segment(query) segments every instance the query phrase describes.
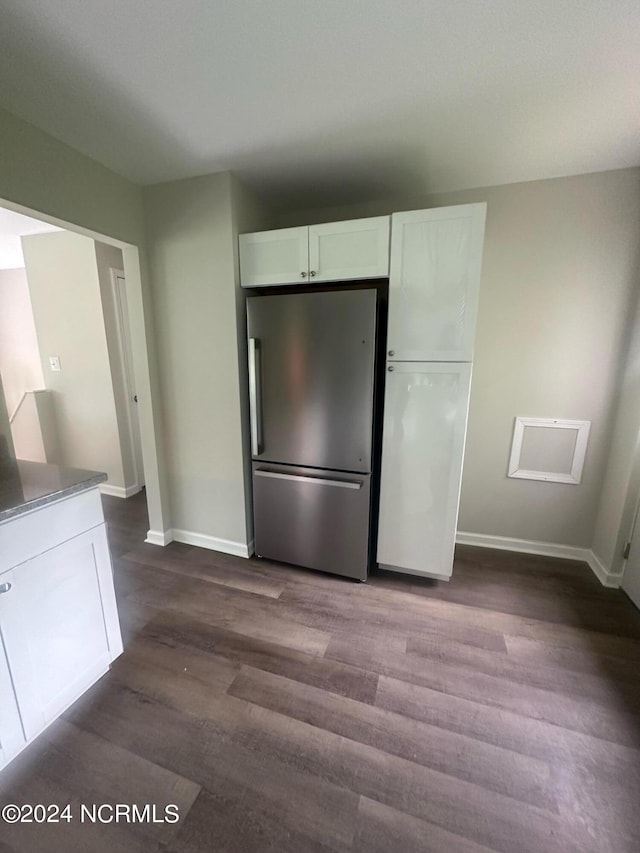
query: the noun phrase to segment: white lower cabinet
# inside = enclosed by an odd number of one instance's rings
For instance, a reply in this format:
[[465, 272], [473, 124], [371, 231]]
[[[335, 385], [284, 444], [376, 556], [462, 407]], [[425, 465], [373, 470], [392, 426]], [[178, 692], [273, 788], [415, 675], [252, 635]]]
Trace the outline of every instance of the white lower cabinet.
[[0, 642], [0, 768], [10, 761], [27, 742], [22, 727], [16, 699], [11, 680], [11, 676], [8, 663], [4, 649]]
[[396, 362], [387, 364], [384, 417], [379, 525], [377, 559], [381, 567], [418, 575], [448, 579], [452, 572], [471, 375], [471, 363]]
[[[112, 660], [122, 652], [122, 646], [105, 525], [101, 513], [92, 519], [98, 524], [0, 573], [0, 767], [7, 763], [21, 748], [57, 717], [107, 670]], [[6, 523], [20, 526], [25, 534], [31, 529], [31, 537], [25, 540], [33, 552], [38, 550], [38, 541], [46, 541], [52, 519], [58, 522], [61, 510], [71, 525], [79, 523], [92, 507], [100, 507], [97, 490], [95, 498], [80, 495]], [[0, 538], [10, 542], [8, 529]]]

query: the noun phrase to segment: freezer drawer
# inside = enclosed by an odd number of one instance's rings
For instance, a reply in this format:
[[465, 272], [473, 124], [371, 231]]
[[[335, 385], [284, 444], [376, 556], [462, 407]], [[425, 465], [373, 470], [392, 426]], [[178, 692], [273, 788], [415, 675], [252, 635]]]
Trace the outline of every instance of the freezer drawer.
[[255, 547], [256, 554], [263, 557], [362, 580], [366, 579], [368, 569], [370, 498], [370, 475], [339, 472], [290, 466], [276, 466], [255, 462], [253, 466], [253, 480]]

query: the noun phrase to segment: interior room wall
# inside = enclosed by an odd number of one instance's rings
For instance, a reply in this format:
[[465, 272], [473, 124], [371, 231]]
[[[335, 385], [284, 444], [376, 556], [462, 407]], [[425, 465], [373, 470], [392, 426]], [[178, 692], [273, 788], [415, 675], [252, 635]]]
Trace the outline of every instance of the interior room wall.
[[241, 288], [240, 279], [238, 234], [261, 230], [267, 227], [271, 214], [267, 205], [234, 176], [232, 176], [232, 223], [234, 255], [234, 279], [236, 299], [236, 318], [239, 373], [240, 409], [243, 437], [244, 483], [245, 511], [247, 530], [247, 540], [252, 548], [253, 537], [252, 478], [248, 376], [247, 324], [246, 319], [246, 291]]
[[[22, 237], [22, 244], [45, 385], [53, 394], [61, 458], [60, 463], [67, 466], [104, 471], [108, 474], [107, 486], [119, 490], [126, 488], [111, 376], [94, 240], [69, 232], [61, 231]], [[51, 370], [49, 356], [59, 356], [61, 371]]]
[[232, 178], [227, 172], [199, 178], [165, 183], [143, 189], [147, 227], [147, 246], [154, 292], [164, 412], [169, 487], [175, 538], [244, 555], [248, 550], [245, 496], [241, 396], [238, 360], [232, 188]]
[[0, 377], [0, 478], [8, 476], [13, 470], [13, 462], [15, 456], [9, 420], [9, 413], [6, 404], [1, 375]]
[[44, 388], [44, 382], [25, 268], [0, 270], [0, 373], [3, 383], [7, 408], [11, 414], [18, 405], [23, 393]]
[[[288, 211], [272, 221], [271, 228], [480, 201], [488, 203], [486, 233], [473, 380], [458, 529], [472, 533], [590, 548], [605, 471], [625, 333], [638, 281], [640, 217], [640, 168], [410, 198], [396, 198], [363, 205], [329, 209]], [[515, 416], [590, 420], [591, 430], [581, 485], [572, 485], [510, 479], [506, 476]]]
[[126, 370], [119, 343], [119, 327], [111, 273], [112, 269], [123, 271], [123, 256], [121, 250], [98, 241], [94, 241], [98, 277], [112, 386], [115, 404], [116, 417], [124, 478], [124, 485], [128, 495], [138, 491], [137, 474], [133, 450], [132, 437], [128, 417], [128, 389], [126, 379]]
[[164, 529], [170, 527], [169, 506], [164, 464], [165, 457], [160, 412], [161, 404], [151, 292], [146, 255], [141, 189], [136, 185], [7, 111], [0, 108], [0, 133], [2, 140], [2, 156], [0, 160], [0, 200], [53, 217], [62, 225], [71, 224], [90, 232], [92, 237], [103, 235], [122, 242], [127, 286], [131, 296], [130, 318], [136, 331], [133, 343], [144, 460], [150, 528], [160, 542]]

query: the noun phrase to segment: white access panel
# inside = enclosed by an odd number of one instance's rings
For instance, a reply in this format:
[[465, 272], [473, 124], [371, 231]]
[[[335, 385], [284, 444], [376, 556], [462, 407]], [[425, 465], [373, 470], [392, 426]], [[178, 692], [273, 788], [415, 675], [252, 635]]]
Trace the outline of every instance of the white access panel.
[[0, 621], [3, 643], [26, 739], [30, 740], [102, 675], [122, 649], [105, 528], [102, 524], [0, 575], [0, 583], [10, 583], [10, 591], [0, 595]]
[[251, 287], [304, 283], [308, 281], [309, 264], [308, 251], [308, 226], [244, 234], [239, 236], [240, 271], [241, 287]]
[[368, 218], [309, 226], [309, 273], [311, 278], [318, 282], [365, 279], [372, 278], [389, 277], [390, 216]]
[[402, 361], [472, 361], [478, 303], [486, 209], [486, 203], [479, 203], [393, 214], [392, 219], [388, 340], [389, 358]]
[[448, 579], [452, 573], [472, 365], [464, 363], [423, 363], [397, 362], [387, 364], [382, 459], [380, 507], [377, 560], [382, 567], [402, 572]]

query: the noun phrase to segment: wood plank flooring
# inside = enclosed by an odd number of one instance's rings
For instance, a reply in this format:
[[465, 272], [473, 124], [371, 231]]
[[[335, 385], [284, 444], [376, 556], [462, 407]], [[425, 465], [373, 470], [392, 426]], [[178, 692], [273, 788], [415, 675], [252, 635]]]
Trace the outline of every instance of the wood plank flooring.
[[348, 853], [629, 853], [640, 850], [640, 613], [621, 591], [603, 589], [585, 564], [459, 546], [453, 580], [446, 584], [377, 572], [366, 585], [260, 560], [248, 561], [175, 543], [163, 549], [144, 544], [146, 509], [143, 493], [126, 501], [104, 498], [126, 651], [109, 672], [0, 776], [1, 803], [116, 804], [155, 804], [158, 816], [170, 802], [179, 808], [178, 823], [0, 825], [0, 853], [91, 851], [95, 853]]

